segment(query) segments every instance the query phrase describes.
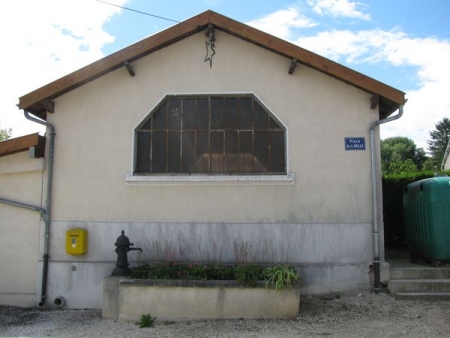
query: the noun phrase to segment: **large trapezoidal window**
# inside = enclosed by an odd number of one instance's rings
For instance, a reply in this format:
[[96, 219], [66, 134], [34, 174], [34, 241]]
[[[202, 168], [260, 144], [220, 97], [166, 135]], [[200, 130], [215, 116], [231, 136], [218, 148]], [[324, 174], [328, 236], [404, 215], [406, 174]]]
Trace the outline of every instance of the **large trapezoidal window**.
[[167, 96], [136, 129], [136, 141], [134, 173], [139, 174], [278, 174], [286, 173], [285, 128], [252, 96], [229, 96], [209, 95], [207, 96]]

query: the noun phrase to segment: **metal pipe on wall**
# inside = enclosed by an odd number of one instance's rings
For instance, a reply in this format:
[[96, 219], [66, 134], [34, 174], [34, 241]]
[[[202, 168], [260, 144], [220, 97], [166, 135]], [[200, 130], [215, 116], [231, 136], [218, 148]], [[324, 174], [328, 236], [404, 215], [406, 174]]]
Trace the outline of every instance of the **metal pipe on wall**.
[[376, 165], [375, 144], [375, 127], [380, 125], [386, 123], [399, 119], [403, 114], [403, 104], [399, 108], [399, 112], [397, 115], [381, 120], [376, 121], [371, 124], [369, 129], [370, 133], [371, 153], [371, 160], [372, 182], [372, 196], [373, 218], [373, 235], [374, 257], [373, 261], [374, 273], [374, 290], [377, 291], [381, 290], [381, 281], [380, 258], [379, 238], [378, 209], [377, 177]]
[[43, 208], [36, 206], [20, 202], [8, 199], [2, 198], [0, 198], [0, 202], [6, 204], [24, 208], [40, 212], [41, 215], [44, 219], [44, 216], [46, 212]]
[[52, 192], [53, 170], [54, 146], [54, 138], [56, 134], [54, 126], [50, 123], [46, 121], [42, 120], [30, 115], [29, 111], [24, 111], [24, 117], [31, 121], [45, 126], [50, 129], [48, 136], [49, 136], [49, 154], [47, 162], [47, 176], [46, 199], [45, 214], [42, 215], [45, 224], [44, 235], [44, 245], [43, 264], [43, 268], [41, 290], [41, 299], [39, 306], [44, 306], [46, 301], [47, 283], [48, 268], [49, 254], [49, 240], [50, 232], [51, 214]]

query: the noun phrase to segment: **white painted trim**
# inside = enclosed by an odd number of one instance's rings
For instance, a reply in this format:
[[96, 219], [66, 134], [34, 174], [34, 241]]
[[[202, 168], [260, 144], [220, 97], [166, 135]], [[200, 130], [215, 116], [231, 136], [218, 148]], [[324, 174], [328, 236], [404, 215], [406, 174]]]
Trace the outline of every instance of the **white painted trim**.
[[294, 185], [294, 173], [289, 173], [285, 175], [197, 175], [140, 175], [126, 174], [126, 185], [132, 185], [144, 186], [149, 185]]

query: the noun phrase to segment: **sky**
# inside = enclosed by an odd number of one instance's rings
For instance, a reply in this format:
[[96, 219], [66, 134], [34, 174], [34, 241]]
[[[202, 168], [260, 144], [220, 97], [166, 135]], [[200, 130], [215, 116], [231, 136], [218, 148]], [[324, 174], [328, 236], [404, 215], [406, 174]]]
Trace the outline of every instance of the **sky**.
[[[55, 80], [114, 52], [209, 9], [298, 45], [389, 85], [406, 93], [407, 102], [402, 119], [381, 126], [381, 138], [403, 136], [412, 139], [417, 146], [426, 150], [429, 134], [444, 117], [450, 116], [450, 1], [446, 0], [206, 0], [103, 0], [109, 4], [96, 0], [4, 0], [0, 13], [0, 37], [3, 46], [0, 55], [0, 128], [12, 128], [12, 138], [36, 132], [44, 133], [45, 129], [23, 118], [23, 112], [17, 108], [18, 98]], [[125, 7], [152, 15], [142, 14], [117, 7]]]

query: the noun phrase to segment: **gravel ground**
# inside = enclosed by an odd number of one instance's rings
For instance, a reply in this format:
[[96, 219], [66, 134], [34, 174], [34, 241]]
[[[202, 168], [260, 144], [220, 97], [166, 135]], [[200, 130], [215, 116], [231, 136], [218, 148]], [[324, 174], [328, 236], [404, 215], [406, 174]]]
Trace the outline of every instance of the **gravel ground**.
[[0, 337], [7, 337], [300, 337], [409, 337], [450, 337], [450, 302], [398, 301], [386, 293], [377, 294], [362, 292], [363, 293], [315, 297], [302, 297], [299, 314], [295, 319], [277, 320], [262, 319], [250, 320], [216, 320], [179, 322], [175, 323], [159, 322], [152, 328], [140, 328], [133, 323], [122, 323], [101, 319], [101, 310], [55, 310], [27, 309], [5, 306], [0, 306]]

